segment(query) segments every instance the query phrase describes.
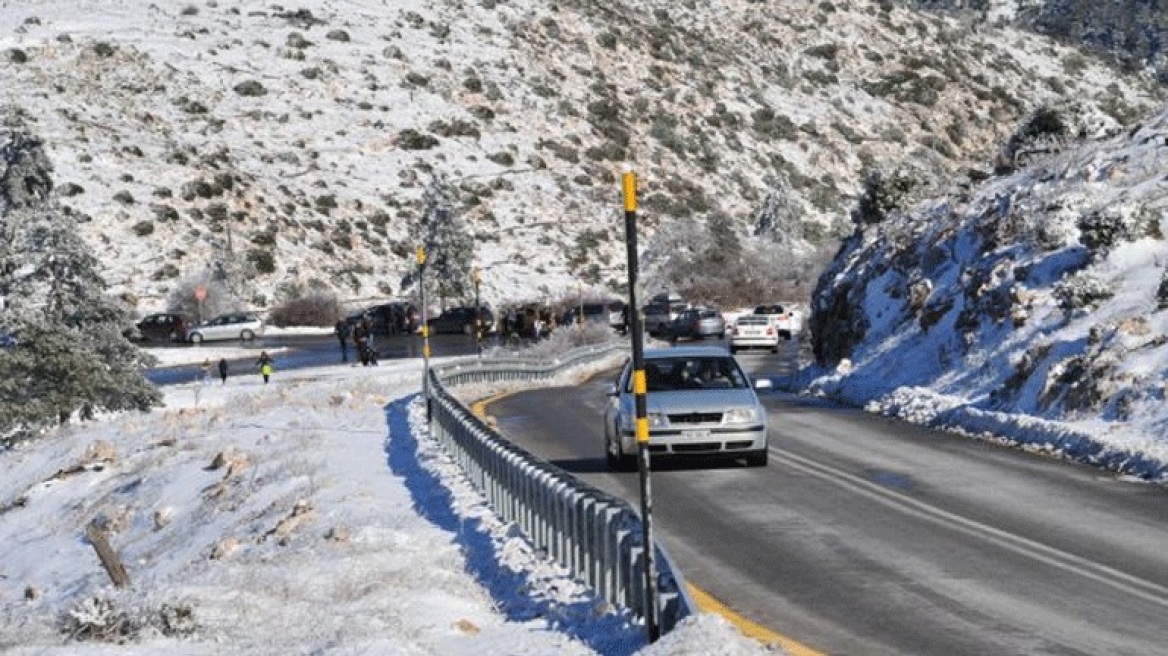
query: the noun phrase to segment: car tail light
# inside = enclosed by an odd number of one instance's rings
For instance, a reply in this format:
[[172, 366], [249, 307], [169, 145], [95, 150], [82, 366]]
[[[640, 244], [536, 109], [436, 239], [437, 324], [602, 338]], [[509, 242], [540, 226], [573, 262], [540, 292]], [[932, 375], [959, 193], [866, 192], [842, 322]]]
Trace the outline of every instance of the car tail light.
[[768, 336], [776, 334], [773, 327], [768, 325], [766, 329], [766, 333]]

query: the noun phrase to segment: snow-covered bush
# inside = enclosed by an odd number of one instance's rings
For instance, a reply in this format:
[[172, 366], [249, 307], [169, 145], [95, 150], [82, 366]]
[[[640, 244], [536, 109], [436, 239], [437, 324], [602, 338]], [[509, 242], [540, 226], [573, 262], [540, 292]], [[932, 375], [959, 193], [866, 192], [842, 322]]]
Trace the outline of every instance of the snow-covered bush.
[[1094, 308], [1114, 295], [1114, 291], [1090, 272], [1081, 271], [1054, 285], [1052, 293], [1058, 305], [1066, 314], [1070, 315], [1082, 310], [1086, 310]]
[[1080, 243], [1101, 256], [1120, 243], [1147, 237], [1161, 238], [1158, 221], [1152, 211], [1142, 204], [1112, 206], [1090, 212], [1079, 218], [1077, 225], [1080, 232]]
[[320, 326], [324, 327], [333, 326], [340, 314], [340, 304], [335, 294], [319, 292], [291, 299], [272, 309], [269, 314], [268, 320], [271, 325], [280, 326]]
[[85, 599], [68, 610], [62, 618], [61, 630], [72, 639], [80, 641], [91, 640], [114, 642], [122, 642], [136, 635], [138, 630], [127, 614], [116, 607], [112, 599], [95, 597]]

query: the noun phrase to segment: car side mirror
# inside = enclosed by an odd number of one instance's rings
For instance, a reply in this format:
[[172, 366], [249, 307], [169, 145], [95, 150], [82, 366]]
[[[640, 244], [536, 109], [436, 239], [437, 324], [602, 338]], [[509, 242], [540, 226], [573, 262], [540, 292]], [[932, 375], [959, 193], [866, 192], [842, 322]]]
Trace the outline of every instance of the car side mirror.
[[618, 385], [614, 383], [610, 387], [606, 395], [610, 397], [615, 397], [619, 396], [619, 390]]
[[773, 389], [773, 385], [772, 381], [768, 378], [758, 378], [754, 380], [753, 387], [757, 390], [769, 390]]

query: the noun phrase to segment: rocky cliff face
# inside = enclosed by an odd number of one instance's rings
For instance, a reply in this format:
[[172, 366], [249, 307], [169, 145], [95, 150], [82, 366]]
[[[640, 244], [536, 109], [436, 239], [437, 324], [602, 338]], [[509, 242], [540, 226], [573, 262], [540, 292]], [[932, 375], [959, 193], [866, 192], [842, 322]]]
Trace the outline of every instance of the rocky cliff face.
[[880, 221], [858, 224], [835, 262], [824, 273], [814, 296], [812, 325], [815, 354], [820, 365], [863, 377], [868, 399], [893, 392], [887, 385], [927, 388], [942, 394], [960, 387], [963, 399], [978, 408], [1061, 418], [1090, 415], [1123, 420], [1142, 404], [1161, 402], [1168, 319], [1168, 277], [1163, 264], [1168, 257], [1168, 184], [1162, 162], [1168, 161], [1168, 113], [1161, 112], [1110, 138], [1085, 140], [1062, 151], [1037, 157], [1024, 167], [967, 190], [959, 190], [891, 210]]

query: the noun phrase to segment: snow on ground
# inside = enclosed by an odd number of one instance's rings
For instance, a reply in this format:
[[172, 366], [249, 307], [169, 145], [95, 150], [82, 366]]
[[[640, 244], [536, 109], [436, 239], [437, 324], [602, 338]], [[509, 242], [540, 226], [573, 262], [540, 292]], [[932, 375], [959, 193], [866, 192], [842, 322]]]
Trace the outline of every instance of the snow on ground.
[[[514, 527], [500, 523], [428, 434], [417, 403], [422, 362], [389, 361], [376, 368], [327, 367], [276, 372], [269, 385], [252, 375], [165, 388], [167, 407], [149, 414], [131, 414], [68, 427], [52, 437], [0, 455], [0, 652], [14, 656], [66, 654], [515, 654], [773, 654], [713, 614], [692, 618], [659, 642], [647, 646], [643, 628], [613, 610], [553, 564], [538, 558]], [[114, 589], [84, 531], [91, 523], [103, 527], [129, 573], [130, 587]], [[231, 345], [194, 349], [152, 349], [174, 361], [178, 353], [230, 355]]]

